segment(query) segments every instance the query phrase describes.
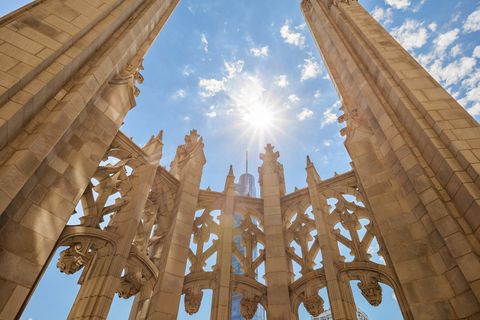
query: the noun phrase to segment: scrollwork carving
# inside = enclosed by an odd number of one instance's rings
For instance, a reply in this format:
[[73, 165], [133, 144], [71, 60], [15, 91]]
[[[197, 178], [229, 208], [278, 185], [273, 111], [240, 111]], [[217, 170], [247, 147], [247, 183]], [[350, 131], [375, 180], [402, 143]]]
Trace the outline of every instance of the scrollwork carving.
[[198, 312], [201, 305], [201, 303], [203, 296], [203, 291], [200, 289], [188, 288], [185, 293], [185, 310], [188, 314], [192, 315]]
[[61, 272], [68, 274], [72, 274], [80, 270], [83, 266], [87, 265], [91, 258], [91, 254], [89, 251], [89, 246], [85, 243], [78, 242], [72, 245], [60, 253], [60, 257], [57, 263], [57, 266]]
[[200, 156], [200, 161], [205, 163], [205, 158], [203, 154], [203, 148], [204, 146], [202, 137], [198, 133], [195, 129], [191, 130], [189, 134], [185, 136], [184, 140], [185, 142], [184, 144], [177, 147], [175, 158], [172, 162], [170, 171], [174, 176], [179, 177], [188, 160], [196, 156]]
[[324, 312], [324, 301], [316, 291], [314, 292], [309, 294], [305, 293], [302, 293], [301, 297], [303, 302], [306, 309], [312, 317], [317, 317]]
[[127, 299], [134, 295], [138, 293], [143, 285], [146, 281], [146, 279], [143, 275], [141, 271], [137, 271], [135, 272], [128, 272], [121, 278], [120, 287], [118, 291], [118, 296], [122, 298]]
[[377, 306], [381, 304], [382, 300], [382, 290], [381, 286], [380, 286], [377, 278], [372, 276], [370, 276], [363, 279], [358, 283], [358, 287], [360, 288], [362, 294], [369, 303], [373, 306]]
[[303, 0], [301, 4], [302, 10], [305, 12], [309, 12], [313, 9], [312, 8], [311, 0]]
[[248, 320], [252, 319], [255, 314], [257, 310], [260, 299], [258, 296], [254, 295], [253, 297], [243, 297], [240, 302], [240, 312], [243, 317], [247, 320]]

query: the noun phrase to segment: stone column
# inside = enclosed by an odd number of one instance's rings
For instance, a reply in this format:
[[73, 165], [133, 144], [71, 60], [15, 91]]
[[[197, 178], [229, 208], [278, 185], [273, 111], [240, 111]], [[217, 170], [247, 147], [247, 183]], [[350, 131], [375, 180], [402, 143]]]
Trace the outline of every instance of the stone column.
[[94, 257], [92, 262], [85, 271], [86, 274], [73, 306], [67, 319], [106, 319], [114, 296], [120, 286], [120, 279], [122, 272], [126, 266], [142, 213], [146, 205], [148, 196], [150, 192], [161, 156], [162, 143], [159, 137], [152, 138], [143, 149], [146, 155], [146, 163], [134, 168], [129, 180], [131, 188], [124, 197], [125, 204], [114, 216], [105, 230], [116, 235], [117, 240], [114, 252], [110, 252], [110, 247], [100, 248]]
[[235, 207], [235, 179], [231, 165], [229, 171], [225, 184], [224, 192], [225, 194], [225, 203], [222, 214], [220, 216], [220, 227], [221, 233], [219, 241], [220, 244], [217, 256], [216, 271], [218, 274], [218, 283], [217, 287], [214, 291], [214, 296], [212, 304], [212, 309], [211, 320], [229, 320], [231, 316], [231, 297], [232, 297], [230, 285], [232, 265], [233, 226], [233, 219]]
[[259, 179], [261, 190], [261, 195], [264, 205], [264, 222], [265, 244], [266, 259], [265, 274], [267, 289], [267, 297], [268, 303], [267, 318], [270, 320], [283, 320], [294, 319], [291, 306], [289, 292], [289, 285], [291, 281], [291, 276], [288, 265], [288, 261], [285, 246], [284, 231], [280, 199], [285, 193], [283, 166], [278, 162], [279, 152], [274, 152], [272, 145], [268, 144], [265, 148], [265, 153], [259, 156], [264, 162], [259, 169]]
[[480, 126], [356, 1], [303, 0], [302, 9], [342, 101], [345, 115], [340, 118], [348, 124], [341, 132], [348, 137], [345, 142], [359, 181], [383, 238], [407, 301], [402, 309], [416, 318], [452, 319], [480, 316], [480, 262], [478, 254], [480, 231], [479, 150]]
[[158, 263], [159, 275], [150, 303], [147, 319], [176, 320], [183, 286], [186, 265], [195, 213], [197, 209], [197, 203], [203, 167], [206, 162], [203, 150], [203, 141], [194, 129], [185, 138], [185, 144], [177, 148], [176, 156], [171, 166], [171, 172], [180, 182], [175, 201], [174, 217], [163, 247], [161, 256]]
[[135, 297], [132, 307], [130, 311], [129, 320], [142, 320], [146, 319], [151, 296], [153, 292], [154, 281], [150, 281], [143, 285], [139, 293]]
[[[337, 242], [333, 233], [329, 228], [328, 219], [329, 211], [327, 202], [324, 196], [319, 193], [317, 185], [322, 181], [309, 157], [307, 157], [307, 181], [310, 199], [313, 211], [317, 233], [318, 240], [321, 251], [323, 268], [325, 273], [330, 306], [333, 317], [338, 320], [347, 319], [356, 319], [356, 307], [352, 295], [350, 287], [348, 283], [342, 283], [338, 276], [336, 262], [339, 258], [339, 251]], [[349, 292], [345, 292], [344, 288], [348, 288]]]
[[0, 52], [9, 64], [1, 63], [4, 68], [11, 64], [12, 69], [2, 69], [0, 78], [9, 80], [0, 85], [0, 240], [0, 318], [11, 319], [19, 316], [40, 277], [60, 235], [103, 156], [113, 140], [127, 112], [135, 105], [134, 94], [139, 92], [134, 87], [134, 82], [141, 79], [136, 72], [143, 56], [173, 10], [178, 0], [148, 0], [141, 1], [123, 0], [98, 2], [96, 7], [92, 4], [67, 1], [47, 0], [33, 3], [2, 19], [0, 29], [1, 39]]

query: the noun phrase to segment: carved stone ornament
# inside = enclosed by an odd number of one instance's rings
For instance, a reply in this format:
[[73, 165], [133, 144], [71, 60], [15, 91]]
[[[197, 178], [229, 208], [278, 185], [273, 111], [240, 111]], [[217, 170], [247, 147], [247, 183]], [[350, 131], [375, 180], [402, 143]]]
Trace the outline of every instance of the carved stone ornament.
[[303, 293], [302, 296], [302, 300], [306, 309], [312, 317], [317, 317], [324, 312], [324, 303], [323, 299], [319, 296], [318, 292], [314, 292], [313, 294], [309, 294]]
[[84, 244], [80, 243], [75, 243], [75, 244], [66, 249], [60, 253], [60, 257], [57, 263], [57, 266], [61, 272], [68, 274], [72, 274], [80, 270], [83, 266], [87, 264], [91, 256], [88, 252], [88, 248]]
[[[170, 172], [175, 176], [179, 175], [186, 163], [200, 151], [203, 156], [203, 140], [196, 130], [192, 129], [188, 135], [186, 135], [184, 139], [185, 143], [177, 148], [175, 157], [171, 164]], [[205, 161], [205, 159], [202, 160]]]
[[343, 3], [350, 4], [351, 1], [358, 1], [356, 0], [333, 0], [333, 4], [337, 6], [338, 6], [339, 3]]
[[259, 300], [260, 300], [258, 296], [254, 296], [253, 298], [243, 297], [240, 302], [240, 312], [242, 316], [243, 317], [247, 320], [248, 320], [252, 319], [256, 312], [258, 307]]
[[185, 311], [190, 315], [192, 315], [198, 312], [201, 305], [201, 303], [203, 296], [203, 291], [199, 289], [198, 290], [190, 288], [186, 290], [185, 295]]
[[380, 285], [379, 284], [377, 279], [373, 277], [369, 277], [369, 278], [362, 280], [358, 285], [362, 293], [362, 294], [369, 303], [373, 306], [377, 306], [381, 304], [382, 300], [382, 289]]
[[120, 287], [118, 291], [118, 295], [119, 297], [127, 299], [134, 295], [138, 293], [143, 285], [147, 281], [140, 270], [136, 272], [128, 272], [121, 278]]
[[311, 8], [312, 10], [312, 5], [310, 0], [303, 0], [301, 4], [302, 8], [304, 12], [310, 12]]

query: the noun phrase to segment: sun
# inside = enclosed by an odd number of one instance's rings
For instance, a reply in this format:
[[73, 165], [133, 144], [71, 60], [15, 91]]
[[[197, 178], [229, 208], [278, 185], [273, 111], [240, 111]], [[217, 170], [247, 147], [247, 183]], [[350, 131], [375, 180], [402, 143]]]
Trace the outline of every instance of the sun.
[[267, 130], [272, 126], [274, 118], [274, 114], [270, 109], [265, 106], [261, 105], [256, 105], [246, 110], [243, 116], [243, 120], [250, 126], [254, 129], [261, 130]]

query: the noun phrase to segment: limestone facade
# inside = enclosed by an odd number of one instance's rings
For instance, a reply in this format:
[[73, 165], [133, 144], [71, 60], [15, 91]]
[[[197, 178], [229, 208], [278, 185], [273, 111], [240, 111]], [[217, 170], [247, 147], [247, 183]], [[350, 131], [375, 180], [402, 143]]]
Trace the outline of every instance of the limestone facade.
[[[233, 168], [227, 174], [224, 190], [219, 192], [199, 188], [205, 159], [203, 140], [195, 130], [187, 134], [168, 170], [159, 165], [163, 145], [161, 132], [141, 148], [118, 130], [140, 91], [135, 84], [142, 81], [142, 58], [176, 6], [179, 0], [38, 0], [0, 19], [0, 319], [18, 319], [56, 250], [61, 250], [58, 269], [67, 274], [81, 272], [79, 290], [68, 319], [106, 319], [114, 295], [134, 300], [129, 319], [176, 319], [182, 295], [187, 314], [198, 312], [205, 289], [213, 290], [211, 319], [229, 319], [231, 293], [241, 293], [241, 314], [249, 320], [262, 304], [269, 320], [298, 319], [298, 308], [301, 302], [313, 317], [323, 313], [324, 301], [317, 291], [326, 287], [334, 319], [356, 319], [356, 307], [350, 284], [355, 279], [364, 298], [374, 307], [382, 303], [381, 283], [392, 286], [405, 319], [480, 319], [480, 125], [354, 0], [304, 0], [300, 5], [342, 101], [345, 145], [351, 157], [353, 170], [322, 181], [310, 159], [306, 160], [306, 187], [287, 194], [280, 154], [267, 144], [259, 171], [261, 196], [257, 198], [236, 195]], [[78, 224], [67, 224], [79, 202], [82, 208]], [[243, 274], [234, 274], [231, 269], [232, 256], [241, 262]], [[373, 260], [369, 248], [376, 242], [382, 261]], [[348, 249], [353, 258], [345, 260], [338, 243]], [[216, 262], [211, 271], [206, 269], [206, 261], [216, 255]], [[256, 280], [261, 265], [265, 270], [265, 283]], [[232, 238], [240, 236], [245, 250], [239, 250]], [[233, 225], [234, 213], [243, 216], [239, 227]], [[295, 278], [294, 264], [301, 270]], [[252, 249], [263, 247], [257, 256]], [[219, 210], [218, 220], [211, 214]]]

